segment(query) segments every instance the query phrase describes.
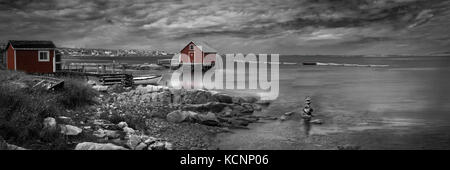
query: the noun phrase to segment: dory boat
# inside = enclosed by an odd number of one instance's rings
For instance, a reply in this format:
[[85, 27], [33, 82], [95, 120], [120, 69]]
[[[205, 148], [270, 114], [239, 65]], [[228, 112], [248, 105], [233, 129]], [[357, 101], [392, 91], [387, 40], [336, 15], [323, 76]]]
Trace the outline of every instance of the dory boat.
[[162, 75], [156, 75], [154, 76], [137, 77], [135, 77], [133, 78], [134, 84], [140, 85], [144, 85], [148, 84], [153, 85], [157, 85], [160, 80], [162, 79]]

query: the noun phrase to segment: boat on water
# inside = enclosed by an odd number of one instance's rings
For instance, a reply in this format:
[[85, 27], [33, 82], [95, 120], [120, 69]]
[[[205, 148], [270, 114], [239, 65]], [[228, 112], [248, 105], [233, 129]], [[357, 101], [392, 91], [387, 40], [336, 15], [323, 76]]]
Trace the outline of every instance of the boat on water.
[[133, 78], [134, 84], [139, 85], [148, 85], [146, 84], [154, 85], [158, 85], [158, 82], [162, 79], [162, 75], [153, 75], [155, 76], [151, 76], [135, 77]]

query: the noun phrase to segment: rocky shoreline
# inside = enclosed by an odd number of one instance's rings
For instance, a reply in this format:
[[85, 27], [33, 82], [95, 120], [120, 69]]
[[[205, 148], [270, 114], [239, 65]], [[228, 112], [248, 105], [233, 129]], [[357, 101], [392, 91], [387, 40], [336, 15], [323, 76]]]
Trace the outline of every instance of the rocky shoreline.
[[[138, 86], [134, 88], [127, 88], [116, 86], [97, 88], [93, 85], [100, 93], [96, 99], [96, 104], [87, 107], [67, 110], [61, 115], [44, 119], [42, 132], [43, 136], [51, 136], [56, 134], [64, 136], [64, 141], [59, 141], [70, 146], [63, 149], [88, 150], [194, 150], [220, 149], [213, 145], [214, 137], [219, 133], [232, 133], [232, 129], [246, 129], [249, 124], [265, 119], [278, 119], [273, 117], [257, 116], [253, 114], [268, 105], [268, 101], [260, 101], [258, 97], [254, 96], [239, 97], [213, 91], [201, 90], [195, 90], [175, 89], [164, 86]], [[26, 149], [9, 144], [4, 144], [10, 148]], [[39, 148], [55, 149], [53, 145]], [[28, 149], [36, 149], [34, 146]]]

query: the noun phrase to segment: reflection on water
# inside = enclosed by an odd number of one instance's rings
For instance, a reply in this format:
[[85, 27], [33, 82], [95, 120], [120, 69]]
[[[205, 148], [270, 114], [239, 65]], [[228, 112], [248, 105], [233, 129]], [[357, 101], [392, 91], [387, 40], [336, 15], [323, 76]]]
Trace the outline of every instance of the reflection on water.
[[[317, 115], [324, 120], [324, 125], [313, 125], [301, 119], [295, 123], [288, 121], [278, 125], [281, 130], [265, 129], [275, 125], [260, 125], [255, 128], [262, 128], [275, 134], [289, 138], [298, 137], [299, 133], [287, 132], [302, 130], [304, 136], [339, 134], [336, 140], [359, 144], [366, 148], [385, 148], [389, 149], [402, 148], [441, 148], [450, 147], [450, 127], [448, 121], [450, 121], [450, 78], [450, 57], [417, 57], [409, 58], [399, 57], [395, 58], [321, 57], [280, 57], [281, 62], [299, 63], [304, 62], [327, 62], [390, 65], [386, 68], [379, 68], [319, 66], [280, 65], [280, 95], [263, 114], [278, 116], [286, 112], [302, 108], [303, 99], [307, 96], [311, 96], [315, 102], [313, 107]], [[261, 143], [274, 141], [266, 141], [264, 136], [258, 135], [256, 140]], [[426, 142], [414, 139], [427, 138]], [[231, 137], [238, 144], [240, 139]]]
[[303, 129], [305, 133], [305, 136], [309, 136], [311, 129], [311, 124], [309, 119], [303, 119], [303, 125], [304, 129]]

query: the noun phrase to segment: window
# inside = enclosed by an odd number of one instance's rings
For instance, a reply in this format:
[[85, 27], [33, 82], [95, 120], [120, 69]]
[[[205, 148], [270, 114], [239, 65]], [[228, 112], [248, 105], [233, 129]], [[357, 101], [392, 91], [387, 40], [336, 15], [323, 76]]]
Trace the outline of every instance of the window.
[[190, 50], [193, 50], [194, 49], [194, 45], [191, 44], [190, 46]]
[[45, 61], [43, 62], [48, 61], [49, 61], [49, 51], [39, 51], [39, 61]]

